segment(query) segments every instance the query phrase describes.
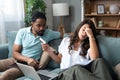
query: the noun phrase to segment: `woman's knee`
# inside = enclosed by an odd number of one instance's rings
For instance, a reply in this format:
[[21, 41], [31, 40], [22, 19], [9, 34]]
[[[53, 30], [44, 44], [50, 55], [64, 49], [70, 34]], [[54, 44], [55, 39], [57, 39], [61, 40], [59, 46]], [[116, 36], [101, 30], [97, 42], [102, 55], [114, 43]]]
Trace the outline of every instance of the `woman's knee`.
[[105, 65], [105, 64], [102, 58], [97, 58], [99, 59], [94, 60], [92, 64], [94, 64], [94, 67], [96, 65], [97, 66], [98, 65], [103, 66], [101, 65]]
[[97, 58], [97, 59], [93, 61], [97, 62], [103, 62], [103, 59], [101, 58]]
[[71, 67], [71, 70], [78, 71], [84, 71], [86, 69], [84, 68], [80, 65], [73, 65], [75, 66]]
[[82, 67], [79, 65], [75, 65], [71, 68], [76, 69], [80, 69]]

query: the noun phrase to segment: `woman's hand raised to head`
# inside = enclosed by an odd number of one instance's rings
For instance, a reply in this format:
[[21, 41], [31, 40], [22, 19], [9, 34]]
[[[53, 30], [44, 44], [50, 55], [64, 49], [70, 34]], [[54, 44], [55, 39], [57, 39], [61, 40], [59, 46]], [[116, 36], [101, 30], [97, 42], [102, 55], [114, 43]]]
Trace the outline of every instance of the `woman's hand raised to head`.
[[88, 37], [90, 38], [94, 38], [92, 30], [90, 28], [86, 28], [85, 31]]

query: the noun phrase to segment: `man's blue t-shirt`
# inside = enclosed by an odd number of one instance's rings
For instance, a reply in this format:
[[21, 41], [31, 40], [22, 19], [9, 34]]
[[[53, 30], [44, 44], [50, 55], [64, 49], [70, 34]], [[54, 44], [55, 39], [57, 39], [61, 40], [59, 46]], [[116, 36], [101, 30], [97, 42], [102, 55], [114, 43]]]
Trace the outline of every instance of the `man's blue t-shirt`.
[[21, 45], [22, 46], [22, 50], [21, 54], [24, 56], [33, 58], [37, 60], [40, 58], [42, 51], [41, 43], [39, 39], [40, 37], [44, 39], [47, 43], [52, 40], [55, 39], [60, 38], [60, 32], [49, 30], [51, 29], [46, 29], [44, 35], [42, 36], [36, 36], [36, 38], [32, 32], [31, 34], [31, 27], [27, 27], [29, 28], [24, 28], [19, 30], [16, 36], [15, 42], [14, 43], [18, 45]]

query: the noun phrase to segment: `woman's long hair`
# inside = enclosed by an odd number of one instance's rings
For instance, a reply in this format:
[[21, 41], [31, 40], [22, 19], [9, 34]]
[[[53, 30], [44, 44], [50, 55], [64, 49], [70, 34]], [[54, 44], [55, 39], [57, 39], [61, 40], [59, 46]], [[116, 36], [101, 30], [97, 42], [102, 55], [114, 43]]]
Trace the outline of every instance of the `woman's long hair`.
[[[84, 24], [86, 24], [90, 25], [90, 27], [93, 33], [95, 39], [96, 41], [96, 32], [94, 23], [89, 19], [86, 19], [84, 20], [79, 24], [74, 33], [70, 38], [70, 45], [68, 46], [69, 50], [69, 54], [70, 52], [73, 48], [72, 45], [73, 45], [77, 42], [79, 41], [79, 36], [78, 35], [79, 31]], [[88, 50], [90, 46], [89, 43], [89, 38], [87, 37], [83, 42], [83, 44], [81, 46], [82, 49], [80, 53], [81, 56], [85, 56], [87, 54], [87, 50]]]

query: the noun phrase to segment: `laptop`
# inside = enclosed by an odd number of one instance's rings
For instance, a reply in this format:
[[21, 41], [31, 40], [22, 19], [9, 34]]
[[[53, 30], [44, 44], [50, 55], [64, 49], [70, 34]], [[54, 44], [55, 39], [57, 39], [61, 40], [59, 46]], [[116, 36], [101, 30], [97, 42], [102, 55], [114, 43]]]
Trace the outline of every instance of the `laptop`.
[[16, 62], [16, 63], [25, 76], [27, 76], [27, 77], [32, 79], [35, 80], [56, 80], [58, 76], [58, 75], [59, 74], [55, 73], [48, 71], [44, 70], [40, 70], [36, 71], [33, 67], [20, 63]]

